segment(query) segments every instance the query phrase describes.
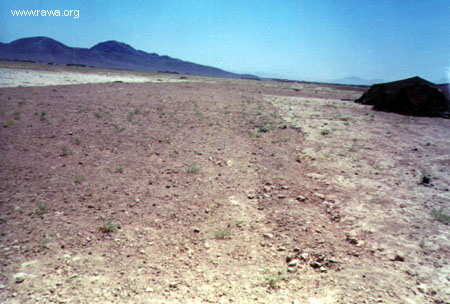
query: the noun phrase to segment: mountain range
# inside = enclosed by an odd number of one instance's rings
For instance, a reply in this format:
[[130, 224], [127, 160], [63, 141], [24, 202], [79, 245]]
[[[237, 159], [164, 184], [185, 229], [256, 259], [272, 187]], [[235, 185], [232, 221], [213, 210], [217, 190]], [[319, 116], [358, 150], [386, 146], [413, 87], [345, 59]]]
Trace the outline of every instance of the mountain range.
[[121, 69], [143, 71], [174, 73], [229, 78], [237, 78], [260, 79], [256, 76], [247, 74], [238, 74], [229, 72], [213, 67], [185, 61], [167, 56], [161, 56], [155, 53], [147, 53], [143, 51], [135, 49], [131, 46], [121, 42], [111, 41], [102, 42], [90, 48], [80, 48], [67, 46], [53, 39], [46, 37], [32, 37], [19, 39], [9, 43], [0, 43], [0, 60], [7, 60], [30, 61], [43, 63], [105, 68]]

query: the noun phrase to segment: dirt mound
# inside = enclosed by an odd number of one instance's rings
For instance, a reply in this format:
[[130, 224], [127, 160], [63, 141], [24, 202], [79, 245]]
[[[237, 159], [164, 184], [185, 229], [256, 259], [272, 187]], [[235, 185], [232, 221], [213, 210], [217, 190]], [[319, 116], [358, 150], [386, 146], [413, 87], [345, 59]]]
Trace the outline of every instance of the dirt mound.
[[393, 112], [405, 115], [432, 117], [441, 117], [450, 118], [450, 102], [438, 87], [434, 84], [419, 77], [415, 77], [388, 83], [374, 85], [355, 102], [364, 104], [373, 105], [373, 109], [388, 112]]

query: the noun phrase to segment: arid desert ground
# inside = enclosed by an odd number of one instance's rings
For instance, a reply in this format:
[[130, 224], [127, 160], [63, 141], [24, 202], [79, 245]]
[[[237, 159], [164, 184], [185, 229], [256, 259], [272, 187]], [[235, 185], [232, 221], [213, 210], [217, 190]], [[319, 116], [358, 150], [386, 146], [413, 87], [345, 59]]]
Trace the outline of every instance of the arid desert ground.
[[370, 107], [352, 102], [368, 88], [307, 83], [235, 80], [164, 74], [155, 74], [3, 64], [0, 70], [0, 263], [0, 303], [328, 303], [450, 303], [450, 119], [422, 118], [373, 111]]

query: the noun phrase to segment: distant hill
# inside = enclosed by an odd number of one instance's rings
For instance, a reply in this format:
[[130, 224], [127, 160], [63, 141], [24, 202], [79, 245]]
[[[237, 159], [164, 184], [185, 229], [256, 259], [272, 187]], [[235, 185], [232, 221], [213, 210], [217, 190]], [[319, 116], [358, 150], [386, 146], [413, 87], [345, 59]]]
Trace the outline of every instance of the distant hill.
[[30, 37], [16, 40], [10, 43], [0, 43], [0, 60], [18, 60], [39, 62], [68, 65], [87, 66], [105, 68], [123, 69], [140, 71], [163, 72], [230, 78], [260, 79], [257, 76], [244, 74], [238, 74], [229, 72], [216, 68], [184, 61], [166, 56], [161, 56], [155, 53], [147, 53], [143, 51], [137, 50], [127, 44], [115, 41], [107, 41], [98, 44], [89, 49], [72, 47], [67, 46], [53, 39], [45, 37]]
[[340, 84], [353, 85], [367, 85], [367, 86], [383, 82], [383, 80], [381, 79], [373, 79], [369, 80], [354, 76], [350, 76], [350, 77], [341, 78], [339, 79], [335, 79], [328, 82], [333, 83]]

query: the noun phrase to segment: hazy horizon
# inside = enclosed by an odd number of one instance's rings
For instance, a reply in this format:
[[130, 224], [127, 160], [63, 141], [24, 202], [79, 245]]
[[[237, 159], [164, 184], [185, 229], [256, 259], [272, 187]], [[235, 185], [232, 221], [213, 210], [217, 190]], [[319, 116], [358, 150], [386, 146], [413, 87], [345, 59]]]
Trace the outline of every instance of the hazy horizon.
[[[111, 1], [104, 5], [97, 1], [78, 3], [71, 1], [15, 1], [5, 0], [0, 3], [0, 41], [7, 43], [20, 38], [44, 36], [57, 40], [69, 46], [89, 48], [100, 42], [114, 40], [128, 44], [138, 50], [165, 55], [200, 64], [213, 66], [230, 72], [256, 74], [260, 76], [312, 81], [327, 81], [353, 77], [358, 77], [368, 80], [377, 79], [389, 81], [418, 75], [434, 82], [450, 81], [450, 2], [441, 0], [427, 1], [409, 1], [405, 5], [398, 1], [338, 1], [226, 1], [135, 1], [127, 3], [120, 1]], [[37, 10], [79, 10], [79, 17], [22, 17], [12, 16], [11, 10]]]

